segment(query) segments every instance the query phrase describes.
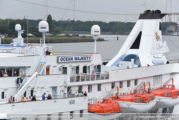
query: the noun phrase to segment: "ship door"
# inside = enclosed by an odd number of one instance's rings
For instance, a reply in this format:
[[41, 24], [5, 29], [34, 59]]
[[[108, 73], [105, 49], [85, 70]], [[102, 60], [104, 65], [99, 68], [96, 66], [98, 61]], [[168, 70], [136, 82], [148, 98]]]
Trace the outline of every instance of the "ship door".
[[57, 87], [52, 87], [52, 99], [54, 99], [58, 98], [57, 91]]
[[46, 75], [49, 75], [50, 67], [46, 67]]

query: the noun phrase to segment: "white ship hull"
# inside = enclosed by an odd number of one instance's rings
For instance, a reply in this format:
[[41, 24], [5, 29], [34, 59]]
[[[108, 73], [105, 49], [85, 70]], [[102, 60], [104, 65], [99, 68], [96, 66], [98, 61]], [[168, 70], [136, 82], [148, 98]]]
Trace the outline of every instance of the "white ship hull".
[[153, 108], [155, 109], [160, 108], [171, 107], [176, 105], [179, 104], [179, 97], [175, 99], [171, 98], [163, 97], [155, 97], [157, 98], [155, 107]]
[[121, 109], [122, 113], [142, 113], [147, 112], [153, 108], [156, 104], [156, 99], [148, 103], [136, 103], [128, 102], [118, 101], [119, 105]]

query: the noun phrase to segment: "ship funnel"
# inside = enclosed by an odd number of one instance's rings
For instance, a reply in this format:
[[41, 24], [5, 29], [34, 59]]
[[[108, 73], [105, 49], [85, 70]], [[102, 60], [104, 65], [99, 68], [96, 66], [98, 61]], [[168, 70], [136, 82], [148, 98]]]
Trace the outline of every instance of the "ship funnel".
[[150, 65], [155, 65], [166, 64], [167, 61], [165, 53], [169, 52], [169, 50], [166, 42], [167, 41], [163, 42], [162, 37], [162, 32], [161, 28], [162, 18], [167, 14], [162, 14], [160, 10], [147, 10], [142, 14], [140, 14], [139, 18], [136, 23], [130, 34], [128, 36], [125, 42], [122, 47], [118, 53], [106, 66], [116, 66], [120, 68], [119, 62], [124, 62], [128, 65], [132, 58], [133, 60], [134, 58], [134, 66], [138, 67]]

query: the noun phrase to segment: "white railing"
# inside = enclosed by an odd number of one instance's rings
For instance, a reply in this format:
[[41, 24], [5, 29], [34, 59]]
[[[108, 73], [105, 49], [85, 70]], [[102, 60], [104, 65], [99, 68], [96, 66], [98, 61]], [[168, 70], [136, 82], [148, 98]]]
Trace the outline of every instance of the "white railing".
[[70, 75], [70, 82], [79, 82], [92, 81], [101, 80], [105, 80], [109, 79], [109, 73], [107, 72], [105, 73], [96, 73], [92, 74], [94, 73], [90, 74], [82, 73], [80, 75], [74, 74], [75, 75]]

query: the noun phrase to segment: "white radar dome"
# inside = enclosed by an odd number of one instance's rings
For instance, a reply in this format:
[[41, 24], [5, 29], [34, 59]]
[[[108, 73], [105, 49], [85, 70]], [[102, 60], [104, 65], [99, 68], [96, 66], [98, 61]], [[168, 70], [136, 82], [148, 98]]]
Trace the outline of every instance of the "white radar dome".
[[17, 31], [21, 30], [21, 25], [20, 24], [16, 24], [15, 27], [16, 32]]
[[39, 32], [48, 32], [49, 30], [49, 26], [47, 22], [45, 21], [41, 21], [39, 24]]
[[95, 36], [100, 35], [100, 31], [101, 33], [100, 28], [98, 25], [93, 25], [91, 29], [91, 34], [93, 35], [97, 35]]

